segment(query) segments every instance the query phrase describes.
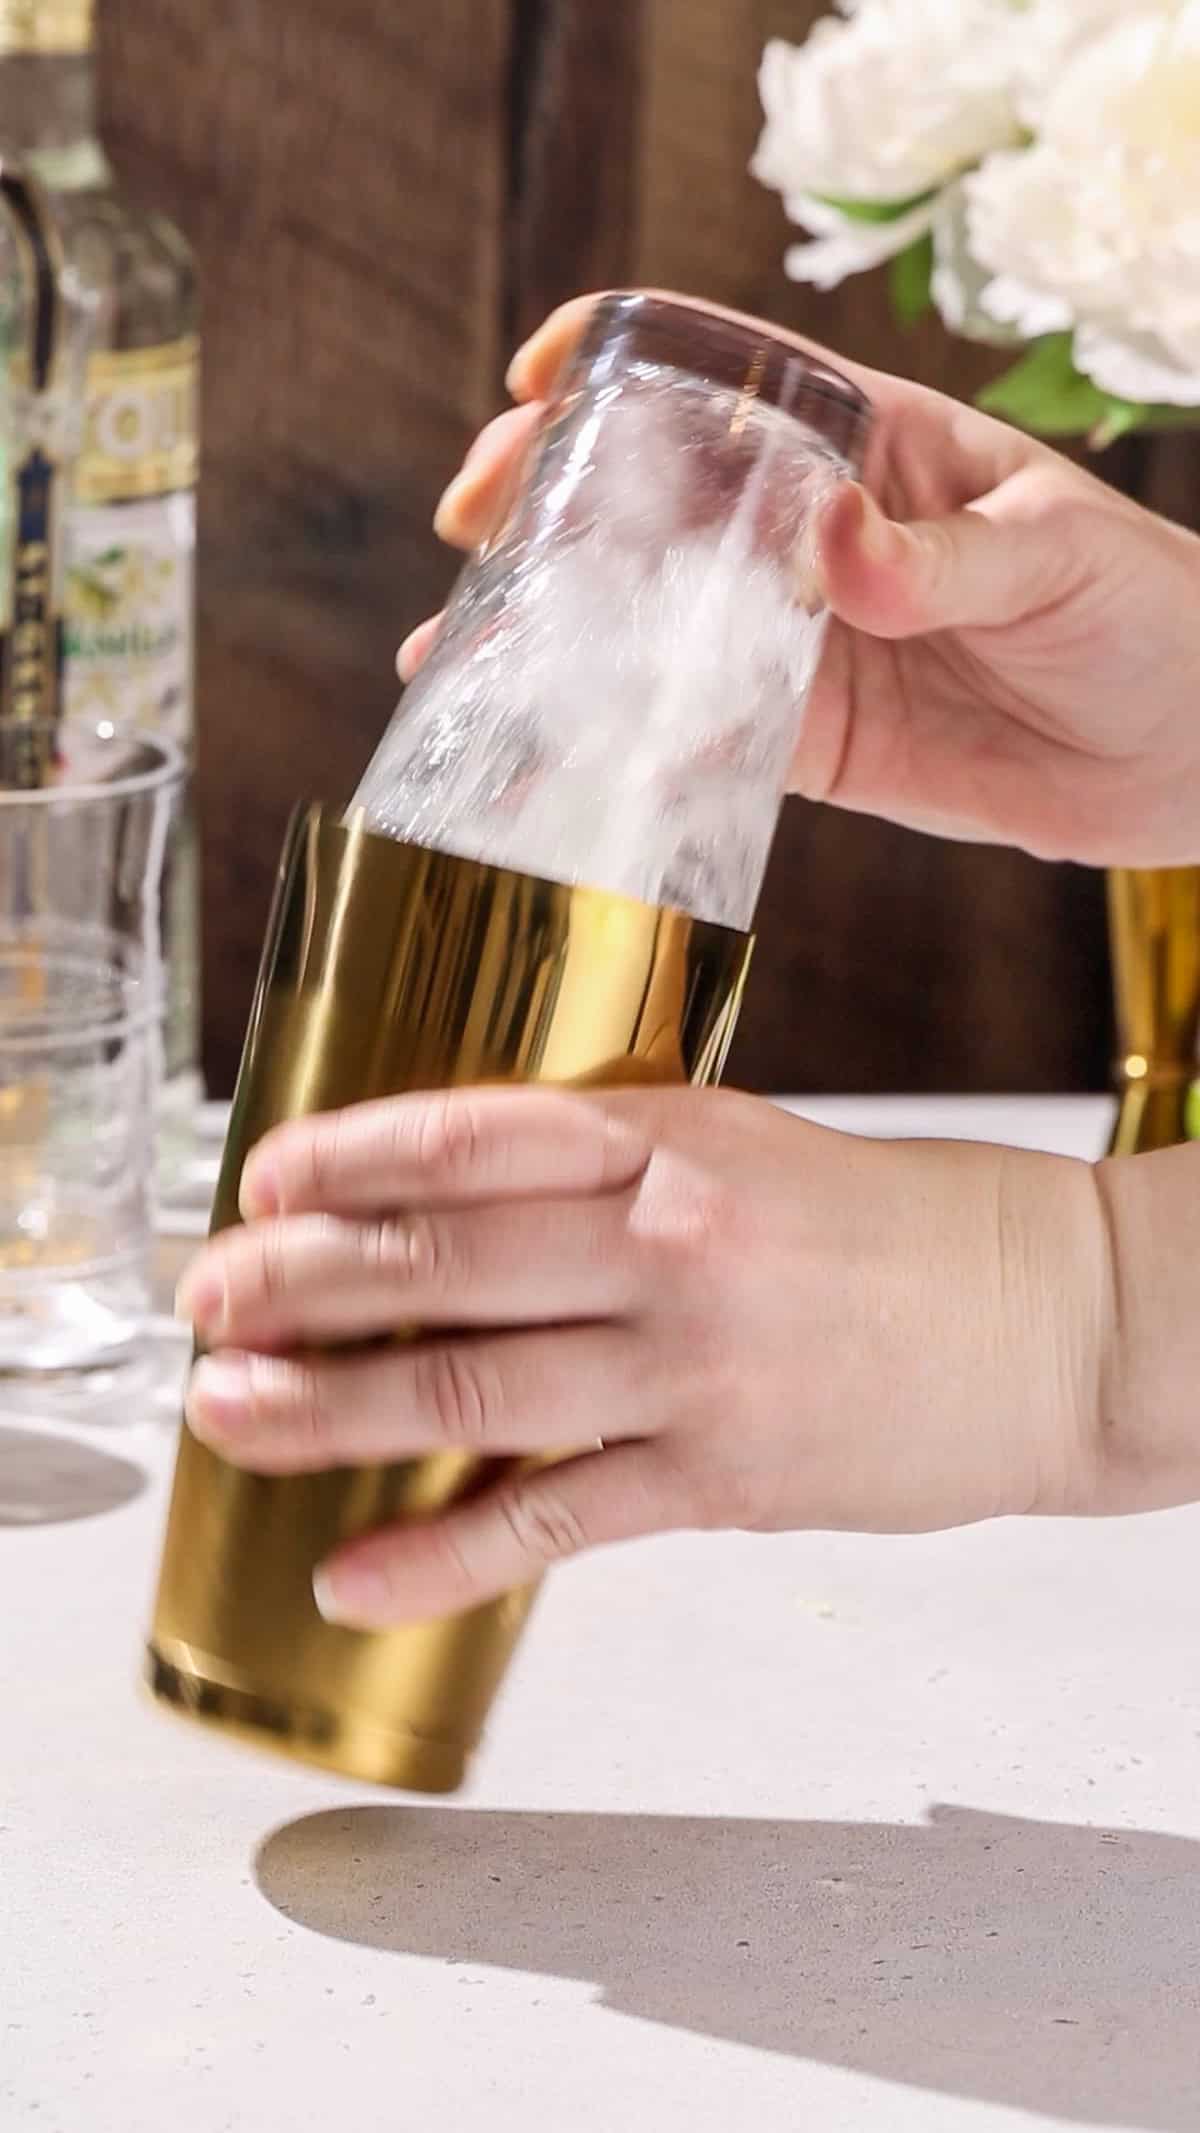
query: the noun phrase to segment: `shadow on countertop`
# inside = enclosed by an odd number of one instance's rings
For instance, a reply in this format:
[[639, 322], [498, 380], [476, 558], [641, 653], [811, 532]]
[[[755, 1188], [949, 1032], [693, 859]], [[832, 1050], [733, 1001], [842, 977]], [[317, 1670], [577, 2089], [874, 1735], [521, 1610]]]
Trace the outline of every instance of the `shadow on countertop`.
[[147, 1485], [144, 1469], [108, 1452], [56, 1433], [0, 1427], [0, 1529], [52, 1525], [82, 1520], [115, 1511], [134, 1500]]
[[923, 1825], [847, 1824], [366, 1806], [314, 1815], [283, 1826], [263, 1844], [255, 1864], [258, 1887], [279, 1913], [316, 1933], [372, 1949], [594, 1983], [603, 2006], [614, 2012], [923, 2089], [1094, 2126], [1192, 2133], [1200, 2126], [1200, 1843], [1168, 1835], [1040, 1823], [942, 1806]]

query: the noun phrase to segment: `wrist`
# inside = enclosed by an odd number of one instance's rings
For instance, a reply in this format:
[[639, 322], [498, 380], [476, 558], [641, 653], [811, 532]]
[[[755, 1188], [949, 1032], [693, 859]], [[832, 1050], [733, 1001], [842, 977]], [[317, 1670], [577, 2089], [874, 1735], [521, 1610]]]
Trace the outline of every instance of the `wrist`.
[[1097, 1201], [1107, 1237], [1110, 1307], [1100, 1378], [1091, 1459], [1092, 1499], [1082, 1507], [1102, 1516], [1167, 1508], [1200, 1498], [1200, 1166], [1200, 1145], [1152, 1155], [1109, 1160], [1094, 1171]]
[[1115, 1320], [1112, 1256], [1107, 1215], [1092, 1166], [1076, 1160], [1006, 1152], [1002, 1159], [1002, 1204], [1009, 1212], [999, 1231], [999, 1284], [1010, 1337], [1007, 1400], [1012, 1410], [1014, 1447], [1021, 1452], [1009, 1514], [1059, 1517], [1085, 1515], [1096, 1507], [1104, 1385], [1110, 1366]]

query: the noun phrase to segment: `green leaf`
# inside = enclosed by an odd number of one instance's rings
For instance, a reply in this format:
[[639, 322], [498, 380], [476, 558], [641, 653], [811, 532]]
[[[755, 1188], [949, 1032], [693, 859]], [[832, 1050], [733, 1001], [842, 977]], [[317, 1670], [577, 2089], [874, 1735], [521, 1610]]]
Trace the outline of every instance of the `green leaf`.
[[894, 258], [890, 270], [890, 286], [892, 306], [899, 323], [906, 328], [914, 327], [932, 307], [932, 284], [935, 262], [934, 241], [931, 233], [926, 233]]
[[1185, 1130], [1189, 1138], [1194, 1141], [1200, 1141], [1200, 1081], [1192, 1084], [1188, 1094], [1185, 1118]]
[[1102, 395], [1107, 409], [1089, 435], [1089, 445], [1093, 450], [1104, 451], [1121, 438], [1143, 427], [1150, 410], [1145, 405], [1123, 401]]
[[1143, 425], [1151, 411], [1147, 407], [1107, 395], [1075, 367], [1072, 334], [1065, 331], [1036, 340], [1015, 367], [978, 394], [977, 404], [986, 412], [1000, 416], [1033, 433], [1048, 436], [1088, 436], [1096, 448], [1103, 449], [1119, 437]]
[[930, 191], [898, 202], [868, 202], [837, 196], [815, 195], [826, 205], [850, 220], [873, 225], [883, 225], [897, 221], [935, 199], [936, 191]]

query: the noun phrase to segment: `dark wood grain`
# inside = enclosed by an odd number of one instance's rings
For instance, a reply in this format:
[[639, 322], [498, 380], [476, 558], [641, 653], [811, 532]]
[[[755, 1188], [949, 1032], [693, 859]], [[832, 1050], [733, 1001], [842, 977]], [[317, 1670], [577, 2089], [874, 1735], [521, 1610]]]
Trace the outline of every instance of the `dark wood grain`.
[[1200, 436], [1185, 433], [1159, 436], [1146, 440], [1142, 446], [1144, 460], [1138, 491], [1144, 501], [1157, 511], [1181, 524], [1196, 529], [1200, 524]]
[[348, 796], [395, 701], [394, 652], [403, 632], [441, 600], [451, 569], [429, 533], [431, 506], [473, 431], [492, 408], [500, 364], [501, 244], [506, 178], [507, 0], [442, 0], [430, 8], [369, 0], [105, 0], [105, 134], [130, 183], [183, 226], [198, 253], [204, 306], [205, 372], [200, 604], [199, 747], [206, 890], [207, 1054], [214, 1087], [227, 1090], [235, 1069], [282, 829], [297, 799]]
[[1108, 1071], [1109, 975], [1105, 929], [1096, 923], [1097, 879], [1080, 869], [1044, 867], [1018, 854], [951, 845], [793, 800], [785, 814], [761, 910], [759, 947], [731, 1069], [732, 1078], [755, 1090], [948, 1093], [974, 1090], [1032, 1093], [1102, 1087]]
[[620, 284], [631, 275], [639, 200], [638, 146], [641, 120], [642, 58], [645, 0], [515, 0], [512, 80], [510, 218], [506, 254], [509, 272], [504, 322], [514, 344], [531, 332], [556, 304], [584, 290]]

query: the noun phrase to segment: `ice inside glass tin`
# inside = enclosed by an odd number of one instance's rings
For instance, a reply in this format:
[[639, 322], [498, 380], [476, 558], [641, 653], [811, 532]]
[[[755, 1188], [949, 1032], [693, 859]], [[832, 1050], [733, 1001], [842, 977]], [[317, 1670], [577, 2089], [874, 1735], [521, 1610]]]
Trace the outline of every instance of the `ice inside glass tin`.
[[541, 441], [528, 484], [493, 546], [463, 574], [440, 646], [393, 721], [356, 797], [371, 827], [397, 838], [567, 883], [593, 886], [736, 928], [751, 926], [826, 625], [814, 588], [814, 523], [819, 505], [852, 464], [818, 425], [758, 395], [752, 368], [738, 387], [627, 350], [609, 364], [593, 362], [581, 387], [566, 393]]

